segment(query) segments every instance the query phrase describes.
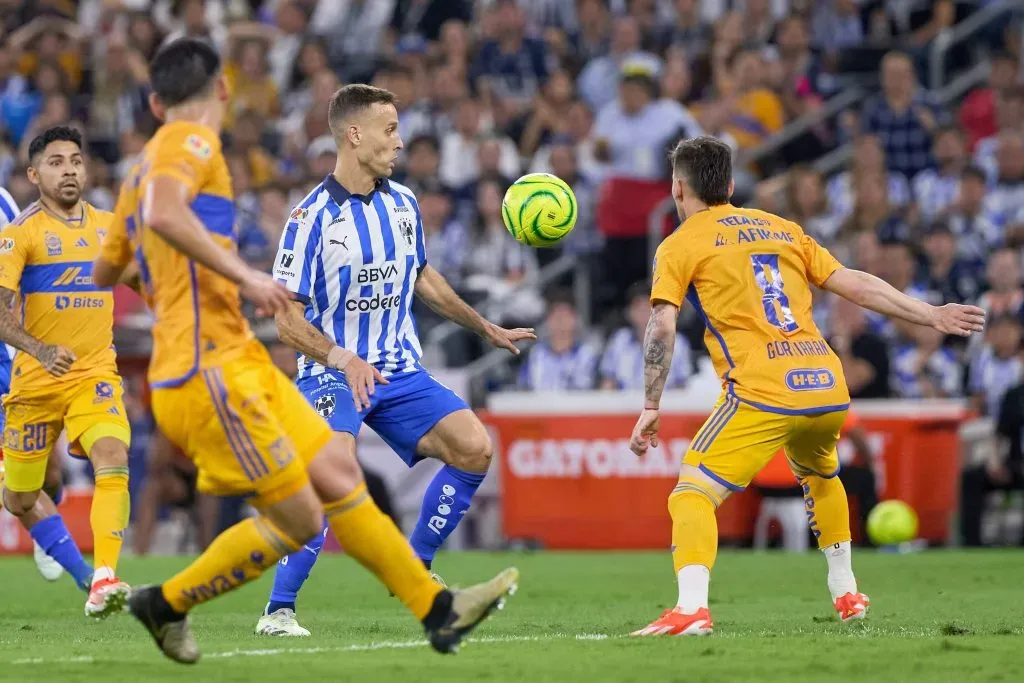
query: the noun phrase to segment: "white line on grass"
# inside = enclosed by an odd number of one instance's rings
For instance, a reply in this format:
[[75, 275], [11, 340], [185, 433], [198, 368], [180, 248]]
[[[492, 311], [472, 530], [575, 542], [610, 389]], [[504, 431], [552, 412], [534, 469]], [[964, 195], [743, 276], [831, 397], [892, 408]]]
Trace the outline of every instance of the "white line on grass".
[[[229, 651], [208, 653], [203, 655], [205, 659], [220, 658], [277, 656], [290, 654], [301, 655], [331, 653], [364, 652], [381, 650], [417, 648], [426, 646], [427, 642], [423, 640], [410, 640], [408, 641], [387, 641], [331, 647], [236, 649]], [[583, 641], [592, 641], [608, 639], [609, 635], [592, 633], [574, 634], [557, 633], [540, 636], [492, 636], [471, 639], [467, 642], [474, 644], [493, 644], [572, 639]], [[55, 658], [25, 658], [12, 661], [12, 665], [88, 664], [96, 661], [92, 655]]]

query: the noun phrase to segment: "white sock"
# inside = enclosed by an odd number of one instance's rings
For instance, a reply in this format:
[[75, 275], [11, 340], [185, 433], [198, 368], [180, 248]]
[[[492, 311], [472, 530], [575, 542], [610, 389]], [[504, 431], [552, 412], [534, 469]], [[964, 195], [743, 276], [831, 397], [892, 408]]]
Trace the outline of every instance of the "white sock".
[[115, 578], [114, 572], [109, 567], [103, 566], [95, 568], [92, 582], [93, 586], [102, 580]]
[[677, 606], [684, 614], [695, 614], [699, 609], [708, 607], [708, 599], [710, 575], [710, 570], [704, 565], [687, 565], [680, 569], [677, 575], [679, 596]]
[[848, 540], [822, 549], [828, 564], [828, 575], [827, 582], [833, 601], [847, 593], [857, 593], [857, 585], [852, 568], [852, 555], [851, 544]]

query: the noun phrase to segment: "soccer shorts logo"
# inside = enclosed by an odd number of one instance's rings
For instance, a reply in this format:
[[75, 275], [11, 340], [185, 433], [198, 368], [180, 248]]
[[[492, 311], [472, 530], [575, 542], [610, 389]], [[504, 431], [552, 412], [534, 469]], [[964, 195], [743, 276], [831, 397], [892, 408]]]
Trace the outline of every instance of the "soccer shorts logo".
[[335, 396], [332, 394], [327, 394], [320, 397], [315, 401], [314, 406], [315, 409], [322, 417], [327, 418], [333, 414], [336, 405]]

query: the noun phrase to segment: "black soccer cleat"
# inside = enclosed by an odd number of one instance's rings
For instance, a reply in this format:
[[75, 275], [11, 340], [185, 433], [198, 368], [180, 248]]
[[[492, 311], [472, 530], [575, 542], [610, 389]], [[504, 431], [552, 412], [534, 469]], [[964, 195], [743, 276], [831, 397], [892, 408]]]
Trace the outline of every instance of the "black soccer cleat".
[[182, 664], [195, 664], [200, 658], [200, 651], [190, 628], [187, 616], [177, 619], [166, 619], [167, 608], [159, 603], [165, 603], [159, 586], [146, 586], [134, 591], [128, 602], [129, 611], [147, 629], [159, 648], [169, 658]]
[[507, 596], [514, 594], [518, 587], [519, 571], [515, 568], [510, 568], [503, 571], [490, 581], [461, 590], [452, 590], [452, 603], [449, 613], [442, 626], [433, 629], [427, 628], [427, 635], [431, 645], [438, 652], [444, 654], [456, 653], [462, 641], [482, 622], [493, 612], [503, 608]]

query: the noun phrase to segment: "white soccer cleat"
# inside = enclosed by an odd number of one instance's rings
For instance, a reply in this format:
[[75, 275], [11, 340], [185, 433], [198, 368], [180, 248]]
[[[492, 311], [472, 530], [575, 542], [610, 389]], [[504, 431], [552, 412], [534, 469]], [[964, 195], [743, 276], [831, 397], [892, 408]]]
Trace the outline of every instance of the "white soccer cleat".
[[291, 609], [281, 608], [270, 614], [265, 614], [260, 617], [256, 626], [255, 633], [261, 635], [280, 637], [307, 637], [311, 635], [310, 631], [300, 625], [297, 621], [295, 612]]
[[51, 582], [57, 581], [63, 574], [64, 570], [59, 563], [47, 554], [38, 543], [33, 542], [33, 554], [35, 563], [39, 572], [44, 579]]
[[129, 586], [115, 577], [102, 579], [93, 583], [85, 607], [86, 616], [98, 619], [104, 619], [119, 612], [125, 611], [132, 591]]

